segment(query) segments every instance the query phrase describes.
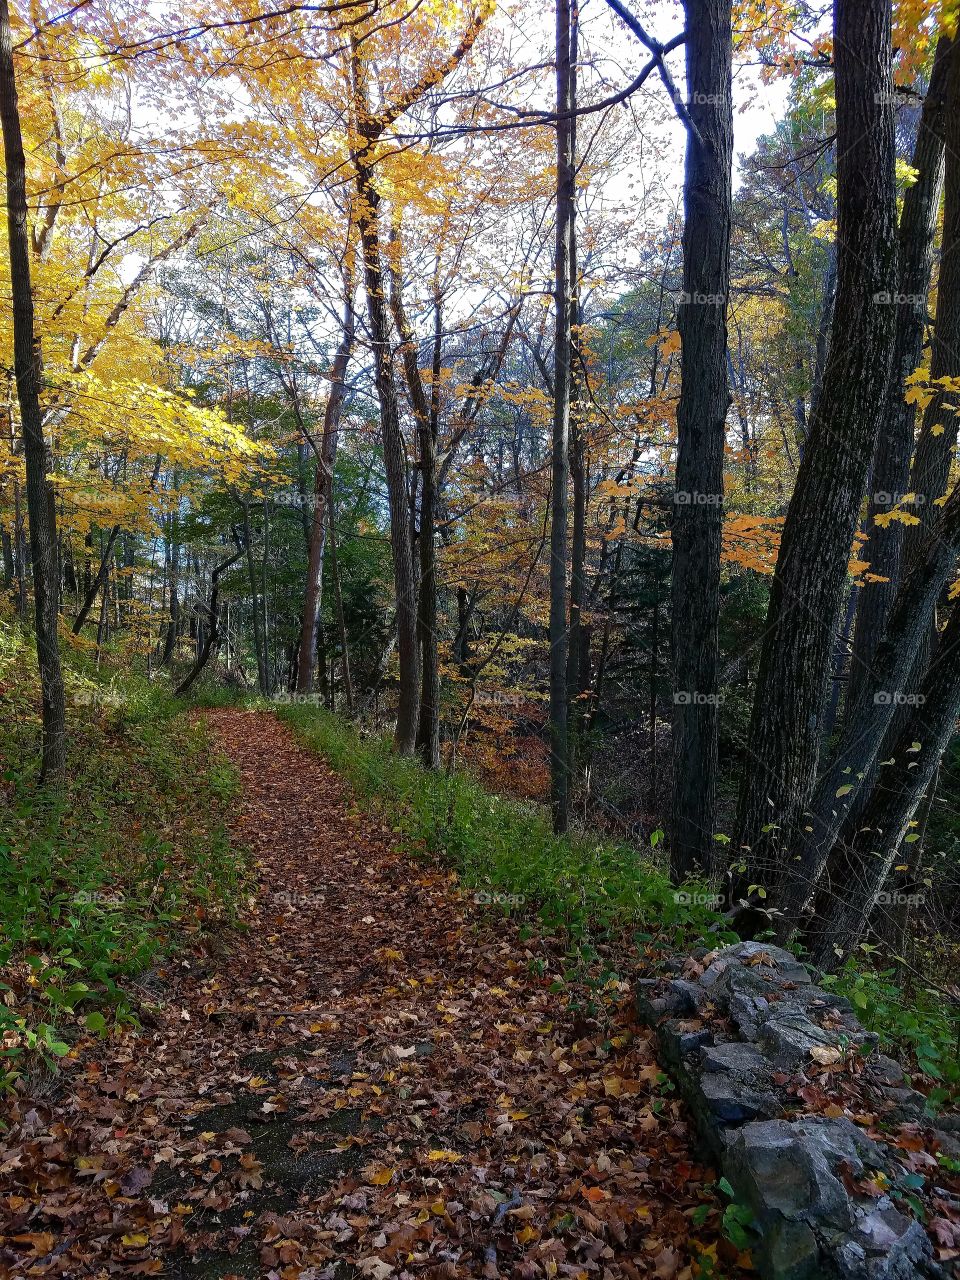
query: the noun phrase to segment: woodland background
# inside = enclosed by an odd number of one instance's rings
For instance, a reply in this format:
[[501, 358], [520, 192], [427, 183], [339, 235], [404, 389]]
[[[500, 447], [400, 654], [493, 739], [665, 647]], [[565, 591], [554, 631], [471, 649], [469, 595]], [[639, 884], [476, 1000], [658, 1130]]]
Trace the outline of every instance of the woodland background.
[[[679, 6], [460, 4], [397, 0], [278, 7], [204, 0], [180, 6], [5, 4], [0, 56], [11, 252], [2, 256], [0, 465], [1, 633], [13, 754], [54, 793], [83, 749], [90, 708], [109, 715], [138, 679], [169, 693], [301, 701], [355, 721], [440, 776], [459, 769], [567, 829], [668, 858], [676, 902], [708, 905], [742, 933], [792, 939], [824, 969], [841, 971], [880, 1024], [901, 1026], [941, 1076], [956, 1027], [960, 661], [956, 566], [960, 521], [956, 458], [960, 372], [960, 47], [953, 0], [783, 5], [694, 0]], [[756, 103], [776, 104], [776, 122], [756, 136]], [[741, 148], [737, 119], [753, 110], [748, 148]]]

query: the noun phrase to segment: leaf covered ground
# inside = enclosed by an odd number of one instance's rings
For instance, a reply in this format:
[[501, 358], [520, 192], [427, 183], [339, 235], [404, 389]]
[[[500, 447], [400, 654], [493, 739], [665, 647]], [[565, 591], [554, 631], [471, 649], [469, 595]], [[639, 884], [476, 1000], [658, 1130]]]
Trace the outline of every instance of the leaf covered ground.
[[76, 1046], [56, 1078], [14, 1096], [0, 1148], [1, 1276], [281, 1277], [285, 1280], [567, 1276], [619, 1280], [749, 1274], [749, 1260], [724, 1237], [713, 1172], [696, 1161], [684, 1111], [656, 1063], [648, 1034], [634, 1023], [628, 988], [612, 989], [603, 1015], [586, 1014], [555, 988], [563, 956], [528, 938], [491, 903], [478, 902], [437, 862], [411, 859], [380, 820], [359, 809], [343, 782], [269, 713], [222, 709], [209, 713], [214, 735], [239, 772], [242, 796], [234, 834], [253, 854], [258, 891], [240, 906], [243, 928], [200, 942], [144, 977], [142, 1027]]

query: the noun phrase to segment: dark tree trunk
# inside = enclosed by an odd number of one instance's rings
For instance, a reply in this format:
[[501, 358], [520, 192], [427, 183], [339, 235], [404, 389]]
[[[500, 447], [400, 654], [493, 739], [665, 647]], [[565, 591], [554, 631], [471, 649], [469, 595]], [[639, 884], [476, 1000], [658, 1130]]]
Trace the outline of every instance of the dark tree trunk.
[[301, 693], [310, 693], [313, 687], [318, 631], [320, 621], [323, 554], [326, 523], [325, 510], [326, 496], [332, 484], [337, 449], [339, 421], [346, 393], [345, 378], [355, 333], [354, 313], [349, 297], [345, 302], [340, 342], [331, 368], [329, 389], [325, 409], [319, 457], [316, 461], [313, 510], [308, 545], [308, 564], [301, 624], [295, 689]]
[[28, 518], [35, 601], [35, 628], [42, 703], [42, 748], [41, 781], [58, 784], [66, 770], [66, 728], [65, 697], [58, 638], [58, 590], [57, 541], [54, 492], [51, 480], [51, 461], [45, 438], [40, 396], [43, 378], [40, 343], [35, 332], [27, 219], [26, 168], [20, 121], [7, 0], [0, 0], [0, 111], [5, 155], [10, 271], [13, 312], [14, 366], [24, 443]]
[[394, 232], [391, 239], [390, 275], [391, 279], [390, 306], [401, 342], [401, 355], [409, 398], [417, 429], [420, 489], [418, 544], [420, 579], [417, 601], [417, 625], [421, 676], [419, 718], [416, 744], [426, 768], [437, 769], [440, 762], [439, 722], [439, 678], [437, 632], [436, 520], [437, 500], [436, 452], [438, 421], [439, 370], [441, 325], [439, 299], [435, 299], [435, 325], [432, 396], [429, 401], [420, 371], [418, 347], [403, 305], [399, 236]]
[[829, 663], [847, 576], [847, 564], [885, 401], [892, 351], [894, 311], [877, 298], [895, 289], [896, 212], [890, 10], [887, 0], [837, 0], [834, 14], [838, 179], [838, 280], [828, 364], [783, 531], [764, 633], [738, 815], [739, 843], [747, 847], [748, 883], [775, 885], [811, 794], [818, 760]]
[[204, 643], [191, 670], [176, 689], [175, 694], [179, 696], [187, 692], [204, 669], [211, 656], [216, 653], [220, 640], [220, 631], [219, 627], [220, 577], [242, 557], [243, 553], [242, 549], [238, 549], [234, 554], [214, 567], [211, 577], [211, 592], [207, 610], [207, 623]]
[[915, 406], [904, 399], [906, 378], [919, 366], [923, 347], [936, 230], [944, 177], [944, 131], [951, 64], [957, 63], [952, 41], [945, 34], [938, 41], [930, 83], [925, 97], [912, 162], [918, 179], [905, 190], [898, 234], [898, 292], [890, 299], [896, 315], [893, 363], [873, 467], [866, 523], [868, 537], [861, 556], [870, 562], [870, 573], [886, 581], [869, 581], [860, 589], [848, 687], [847, 708], [855, 706], [885, 625], [898, 586], [905, 526], [897, 520], [880, 527], [874, 517], [890, 512], [893, 503], [908, 493], [914, 438]]
[[933, 783], [943, 755], [954, 733], [960, 709], [960, 610], [954, 609], [919, 692], [918, 704], [895, 745], [892, 762], [879, 772], [876, 787], [864, 811], [855, 842], [834, 846], [804, 939], [813, 963], [824, 969], [835, 970], [858, 941], [890, 871], [908, 835], [922, 799]]
[[341, 666], [345, 704], [348, 714], [352, 714], [354, 707], [354, 698], [350, 662], [349, 643], [344, 610], [339, 563], [339, 553], [336, 526], [336, 511], [332, 477], [328, 483], [327, 510], [329, 530], [330, 568], [333, 590], [334, 610], [341, 650]]
[[100, 590], [103, 586], [107, 578], [113, 550], [120, 532], [120, 525], [114, 525], [109, 534], [106, 546], [102, 554], [97, 574], [87, 588], [83, 602], [72, 627], [72, 635], [79, 635]]
[[[945, 120], [945, 173], [942, 241], [938, 274], [936, 314], [931, 343], [930, 374], [931, 381], [960, 375], [960, 39], [956, 39], [950, 52]], [[919, 519], [919, 524], [910, 526], [904, 535], [904, 557], [907, 564], [922, 542], [925, 531], [936, 521], [938, 508], [934, 504], [945, 492], [951, 464], [956, 454], [959, 418], [952, 406], [957, 402], [954, 393], [937, 388], [924, 413], [910, 478], [910, 489], [916, 496], [916, 505], [911, 509]]]
[[411, 537], [406, 448], [402, 433], [392, 360], [385, 280], [378, 216], [380, 200], [372, 169], [374, 144], [383, 126], [371, 116], [363, 76], [362, 59], [357, 49], [353, 53], [353, 88], [358, 117], [357, 127], [365, 146], [354, 156], [354, 171], [358, 200], [358, 221], [362, 250], [365, 288], [388, 494], [397, 615], [397, 643], [400, 671], [399, 701], [393, 747], [399, 754], [414, 755], [419, 721], [420, 677], [417, 615], [417, 593]]
[[677, 416], [676, 492], [672, 522], [672, 649], [674, 700], [673, 729], [674, 777], [670, 871], [677, 882], [695, 871], [709, 869], [714, 853], [718, 704], [718, 634], [725, 422], [729, 401], [726, 366], [732, 164], [731, 6], [729, 0], [686, 0], [686, 78], [690, 101], [684, 186], [683, 294], [677, 314], [682, 356], [680, 397]]
[[937, 602], [954, 573], [960, 544], [960, 485], [941, 511], [937, 524], [929, 531], [925, 547], [903, 580], [889, 616], [885, 633], [873, 656], [871, 668], [861, 686], [856, 705], [851, 708], [833, 756], [816, 787], [802, 831], [795, 836], [794, 857], [788, 863], [781, 905], [784, 915], [781, 935], [789, 934], [814, 889], [843, 827], [860, 826], [866, 797], [872, 793], [879, 754], [890, 757], [884, 744], [895, 722], [910, 718], [908, 709], [917, 692], [908, 682], [932, 628]]
[[567, 660], [569, 642], [567, 616], [567, 567], [568, 491], [572, 337], [575, 300], [575, 139], [574, 116], [575, 96], [572, 61], [572, 17], [570, 0], [556, 0], [557, 171], [556, 200], [554, 391], [551, 474], [550, 593], [549, 630], [550, 649], [549, 712], [551, 762], [551, 803], [554, 829], [558, 834], [566, 831], [569, 819], [570, 765], [568, 731]]
[[263, 630], [253, 546], [253, 538], [249, 504], [246, 500], [242, 504], [243, 526], [243, 540], [251, 599], [252, 625], [257, 666], [259, 692], [264, 697], [269, 696], [269, 687]]

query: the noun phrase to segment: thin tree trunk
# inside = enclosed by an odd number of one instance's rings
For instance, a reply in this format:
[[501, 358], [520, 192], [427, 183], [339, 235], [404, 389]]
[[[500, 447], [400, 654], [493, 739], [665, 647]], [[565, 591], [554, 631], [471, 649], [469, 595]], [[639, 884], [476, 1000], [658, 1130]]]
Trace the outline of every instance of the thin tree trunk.
[[242, 549], [238, 549], [232, 556], [215, 566], [211, 575], [211, 592], [207, 610], [207, 624], [204, 644], [191, 670], [175, 690], [175, 694], [179, 696], [187, 692], [204, 669], [212, 654], [216, 653], [220, 639], [219, 620], [220, 577], [242, 557], [243, 553]]
[[341, 664], [345, 703], [348, 714], [353, 714], [354, 701], [350, 662], [348, 637], [345, 619], [339, 563], [339, 556], [336, 529], [335, 508], [332, 477], [329, 486], [327, 506], [329, 529], [330, 567], [333, 590], [334, 609], [341, 649]]
[[672, 525], [673, 560], [672, 579], [673, 746], [674, 770], [670, 872], [676, 881], [711, 866], [717, 847], [714, 842], [718, 710], [718, 640], [725, 420], [729, 404], [726, 366], [730, 228], [732, 195], [732, 41], [730, 0], [686, 0], [686, 60], [689, 112], [684, 188], [683, 291], [677, 319], [681, 342], [681, 386], [677, 417], [676, 489]]
[[253, 551], [252, 528], [248, 501], [242, 501], [244, 541], [244, 547], [250, 588], [254, 645], [257, 665], [259, 693], [266, 698], [269, 694], [258, 592], [256, 569]]
[[417, 746], [426, 767], [438, 769], [440, 761], [439, 732], [439, 681], [437, 631], [437, 591], [435, 530], [437, 502], [436, 449], [438, 424], [436, 419], [439, 389], [440, 300], [435, 298], [434, 368], [437, 374], [429, 403], [420, 372], [417, 345], [403, 305], [399, 237], [395, 227], [391, 235], [390, 276], [390, 306], [401, 342], [401, 354], [409, 397], [417, 428], [420, 482], [420, 519], [418, 545], [420, 569], [417, 618], [421, 681]]
[[326, 523], [325, 506], [328, 484], [332, 486], [339, 431], [339, 421], [346, 393], [345, 379], [355, 333], [355, 320], [350, 298], [345, 301], [340, 341], [330, 373], [330, 387], [325, 408], [319, 457], [316, 461], [313, 513], [310, 530], [307, 573], [300, 633], [296, 686], [298, 693], [312, 692], [321, 604], [323, 552]]
[[895, 289], [896, 195], [895, 191], [891, 24], [889, 0], [838, 0], [834, 11], [838, 152], [838, 283], [828, 364], [785, 522], [771, 593], [759, 665], [738, 816], [739, 844], [747, 847], [747, 884], [776, 884], [803, 817], [816, 775], [830, 656], [846, 581], [848, 560], [884, 405], [892, 352], [894, 311], [877, 297]]
[[574, 320], [575, 242], [575, 167], [574, 86], [571, 52], [573, 23], [570, 0], [556, 0], [557, 171], [556, 212], [554, 387], [551, 476], [550, 589], [549, 635], [550, 645], [550, 696], [551, 802], [554, 831], [566, 832], [569, 819], [570, 767], [568, 732], [567, 660], [569, 640], [567, 618], [567, 549], [572, 330]]
[[14, 366], [24, 443], [28, 516], [35, 599], [35, 628], [42, 703], [42, 745], [41, 782], [58, 784], [66, 771], [66, 723], [65, 696], [58, 641], [58, 570], [56, 560], [57, 541], [54, 492], [51, 480], [51, 460], [45, 439], [40, 394], [43, 379], [40, 341], [35, 332], [27, 219], [26, 168], [19, 112], [7, 0], [0, 0], [0, 118], [4, 145], [11, 287], [13, 303]]
[[109, 534], [106, 546], [102, 554], [98, 572], [86, 590], [85, 597], [72, 627], [72, 635], [79, 635], [99, 591], [106, 580], [109, 570], [110, 561], [116, 541], [120, 533], [120, 525], [114, 525]]

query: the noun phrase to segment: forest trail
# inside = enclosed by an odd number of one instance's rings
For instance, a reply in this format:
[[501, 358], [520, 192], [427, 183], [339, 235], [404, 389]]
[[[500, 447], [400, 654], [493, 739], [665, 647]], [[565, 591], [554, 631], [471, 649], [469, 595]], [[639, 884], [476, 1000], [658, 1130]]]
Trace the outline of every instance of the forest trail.
[[404, 1277], [685, 1277], [698, 1276], [697, 1253], [720, 1254], [723, 1275], [739, 1275], [732, 1247], [722, 1238], [708, 1171], [694, 1161], [683, 1113], [654, 1061], [647, 1035], [631, 1023], [627, 993], [606, 1026], [568, 1011], [517, 925], [462, 891], [444, 869], [399, 851], [384, 824], [355, 806], [344, 783], [269, 713], [228, 709], [207, 713], [215, 738], [240, 773], [242, 792], [236, 834], [252, 852], [259, 889], [242, 930], [213, 952], [198, 949], [157, 977], [153, 1025], [97, 1049], [94, 1058], [66, 1068], [53, 1097], [33, 1102], [3, 1144], [21, 1143], [22, 1161], [11, 1171], [21, 1198], [42, 1187], [41, 1213], [24, 1212], [24, 1276], [277, 1277], [304, 1280]]

